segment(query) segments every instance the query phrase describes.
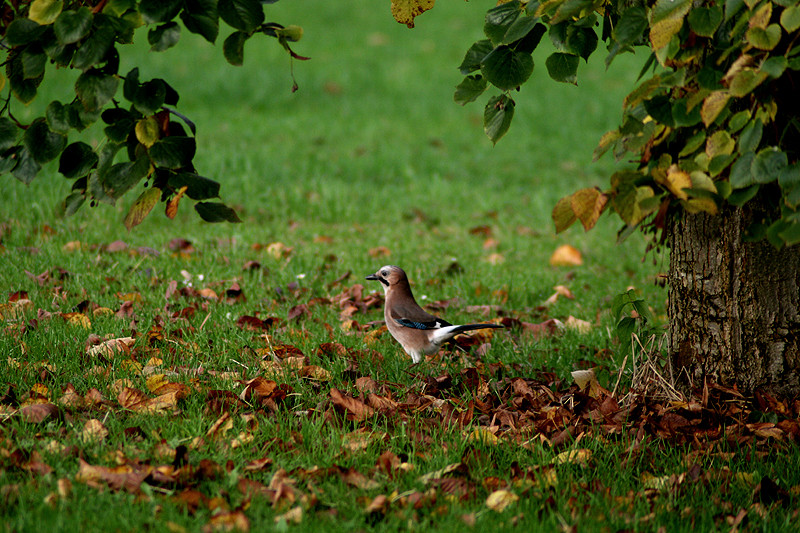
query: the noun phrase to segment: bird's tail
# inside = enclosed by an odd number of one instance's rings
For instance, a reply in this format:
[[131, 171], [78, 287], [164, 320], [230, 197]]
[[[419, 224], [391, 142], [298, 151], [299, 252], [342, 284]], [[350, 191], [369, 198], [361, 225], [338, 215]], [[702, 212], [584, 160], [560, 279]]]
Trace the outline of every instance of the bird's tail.
[[475, 324], [469, 324], [456, 326], [452, 331], [453, 335], [465, 332], [474, 330], [492, 328], [504, 328], [504, 326], [499, 324], [487, 323], [479, 323]]

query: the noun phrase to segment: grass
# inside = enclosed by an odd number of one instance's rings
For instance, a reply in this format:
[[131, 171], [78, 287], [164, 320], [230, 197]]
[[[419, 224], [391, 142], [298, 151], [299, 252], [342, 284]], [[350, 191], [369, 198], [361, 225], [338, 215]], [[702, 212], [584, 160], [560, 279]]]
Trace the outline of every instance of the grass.
[[[637, 234], [621, 245], [614, 243], [619, 221], [604, 216], [595, 230], [554, 235], [548, 214], [558, 198], [580, 187], [606, 184], [614, 162], [591, 163], [591, 151], [602, 133], [617, 124], [621, 99], [634, 81], [642, 57], [622, 57], [606, 72], [598, 60], [581, 67], [578, 88], [550, 82], [544, 69], [546, 50], [536, 56], [535, 78], [523, 89], [510, 135], [493, 148], [480, 128], [481, 103], [462, 108], [451, 102], [461, 56], [479, 35], [485, 5], [438, 5], [411, 31], [393, 22], [387, 9], [362, 0], [341, 6], [323, 2], [269, 6], [269, 19], [304, 25], [306, 36], [294, 49], [313, 60], [293, 64], [300, 90], [292, 95], [289, 59], [273, 41], [247, 43], [244, 68], [225, 66], [221, 50], [184, 33], [178, 49], [158, 55], [139, 47], [123, 58], [123, 70], [139, 64], [142, 78], [165, 77], [183, 96], [178, 109], [199, 124], [197, 169], [222, 182], [223, 200], [238, 207], [243, 225], [204, 225], [186, 204], [173, 223], [156, 212], [129, 234], [120, 223], [135, 193], [115, 206], [85, 207], [74, 217], [60, 220], [52, 214], [70, 186], [50, 167], [28, 188], [7, 176], [2, 188], [0, 277], [4, 292], [26, 291], [33, 304], [23, 320], [5, 319], [0, 337], [0, 379], [4, 410], [0, 431], [0, 510], [5, 530], [200, 531], [244, 516], [252, 530], [279, 529], [349, 531], [487, 529], [673, 530], [729, 530], [741, 508], [746, 511], [745, 529], [771, 531], [797, 526], [792, 506], [768, 505], [757, 497], [761, 478], [773, 479], [796, 499], [798, 452], [784, 437], [694, 442], [673, 438], [636, 439], [636, 428], [608, 434], [579, 407], [570, 408], [570, 420], [587, 431], [560, 447], [547, 445], [563, 427], [540, 420], [565, 408], [556, 401], [528, 410], [538, 429], [517, 440], [503, 423], [499, 442], [469, 434], [498, 422], [479, 410], [463, 425], [442, 423], [442, 410], [466, 413], [471, 402], [496, 402], [490, 413], [515, 412], [504, 391], [514, 377], [530, 378], [566, 401], [584, 401], [570, 387], [572, 370], [596, 365], [603, 385], [612, 388], [623, 357], [611, 334], [610, 299], [633, 286], [663, 317], [665, 293], [652, 282], [667, 258], [644, 255], [645, 240]], [[518, 328], [494, 337], [486, 355], [446, 355], [414, 368], [386, 333], [373, 343], [340, 317], [341, 308], [329, 301], [386, 262], [406, 267], [418, 298], [434, 303], [457, 297], [442, 313], [453, 322], [486, 318], [466, 306], [497, 305], [506, 315], [530, 323], [573, 316], [592, 323], [592, 330], [537, 339]], [[162, 482], [150, 478], [132, 493], [80, 472], [81, 461], [129, 475], [148, 465], [167, 471], [185, 446], [189, 465]], [[391, 414], [354, 420], [332, 400], [332, 388], [365, 399], [356, 378], [376, 379], [379, 395], [401, 404]], [[156, 413], [118, 401], [125, 386], [159, 398], [149, 376], [161, 375], [181, 392], [181, 400]], [[304, 366], [328, 379], [304, 378], [299, 371], [276, 374], [269, 354], [280, 345], [293, 345], [305, 355]], [[252, 396], [244, 405], [235, 400], [257, 375], [285, 385], [286, 398]], [[95, 357], [86, 354], [91, 334], [104, 338], [136, 337], [133, 348]], [[572, 244], [584, 255], [581, 267], [550, 267], [548, 258], [559, 244]], [[32, 116], [74, 76], [61, 71], [32, 108], [16, 110], [18, 117]], [[431, 476], [466, 485], [465, 492], [451, 491], [420, 477], [457, 463], [469, 473]], [[57, 413], [36, 424], [13, 410], [45, 401], [59, 406]], [[240, 316], [280, 317], [281, 324], [264, 332], [236, 327]], [[504, 513], [488, 509], [485, 498], [500, 488], [520, 497]], [[576, 298], [542, 306], [558, 284], [568, 286]], [[591, 460], [555, 462], [564, 449], [590, 450]], [[351, 316], [361, 325], [383, 318], [378, 305]], [[85, 400], [78, 408], [60, 404], [69, 385]], [[85, 429], [91, 419], [99, 420], [107, 435], [93, 439]], [[59, 314], [83, 311], [90, 324], [70, 323]], [[450, 378], [453, 386], [433, 395], [431, 379]], [[218, 299], [199, 298], [188, 287], [214, 290]], [[248, 498], [242, 479], [258, 483], [260, 494]], [[300, 525], [281, 515], [298, 507], [304, 512]], [[474, 387], [470, 371], [475, 368], [490, 392]], [[370, 513], [366, 509], [382, 494], [391, 502]], [[246, 298], [223, 300], [236, 282]], [[379, 457], [389, 451], [398, 462], [382, 469]], [[329, 355], [328, 342], [343, 345], [345, 354]], [[305, 303], [310, 311], [293, 320], [288, 315]], [[165, 300], [171, 281], [184, 292]], [[89, 405], [93, 388], [108, 402]], [[175, 238], [191, 241], [191, 248], [169, 246]], [[651, 436], [657, 423], [639, 413]], [[133, 314], [114, 316], [131, 300]], [[107, 249], [115, 240], [127, 243], [120, 251]], [[262, 268], [243, 270], [248, 261], [257, 261]], [[494, 242], [476, 229], [486, 225]], [[194, 489], [206, 499], [191, 503]], [[279, 242], [288, 253], [272, 254]], [[281, 483], [282, 470], [295, 481]]]

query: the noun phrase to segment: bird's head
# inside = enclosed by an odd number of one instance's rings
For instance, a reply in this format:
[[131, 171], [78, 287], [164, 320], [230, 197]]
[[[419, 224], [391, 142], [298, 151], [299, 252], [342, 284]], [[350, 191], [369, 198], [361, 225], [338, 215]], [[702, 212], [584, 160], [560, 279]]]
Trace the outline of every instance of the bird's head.
[[403, 283], [408, 283], [406, 274], [399, 266], [387, 265], [380, 268], [377, 272], [366, 277], [367, 280], [373, 280], [378, 281], [382, 284], [385, 291], [388, 291], [390, 287]]

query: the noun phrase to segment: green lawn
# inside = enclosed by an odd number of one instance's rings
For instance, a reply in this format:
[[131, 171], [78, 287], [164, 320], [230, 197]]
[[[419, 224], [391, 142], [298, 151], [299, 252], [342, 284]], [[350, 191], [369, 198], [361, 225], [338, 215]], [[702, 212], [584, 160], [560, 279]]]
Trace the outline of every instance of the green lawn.
[[[723, 391], [713, 391], [706, 407], [644, 399], [615, 407], [608, 393], [581, 393], [569, 373], [595, 366], [602, 387], [613, 390], [625, 355], [613, 338], [612, 299], [632, 287], [663, 321], [666, 293], [653, 282], [669, 261], [665, 255], [645, 254], [646, 240], [638, 234], [617, 245], [618, 219], [604, 216], [589, 234], [576, 227], [556, 237], [549, 215], [556, 200], [580, 187], [606, 186], [613, 160], [590, 161], [600, 135], [618, 123], [621, 104], [645, 58], [621, 56], [607, 72], [599, 59], [580, 68], [577, 88], [549, 81], [544, 66], [548, 46], [536, 56], [534, 78], [521, 93], [510, 134], [493, 147], [481, 131], [482, 101], [463, 108], [451, 101], [463, 52], [480, 36], [485, 3], [441, 2], [410, 30], [394, 22], [386, 4], [358, 0], [339, 4], [319, 1], [268, 5], [268, 19], [303, 25], [306, 37], [293, 48], [312, 60], [292, 65], [300, 89], [293, 94], [289, 58], [274, 41], [254, 39], [246, 45], [244, 68], [227, 66], [220, 50], [184, 32], [178, 48], [158, 55], [139, 47], [123, 57], [123, 72], [138, 64], [143, 80], [162, 76], [182, 94], [178, 109], [198, 124], [198, 172], [222, 182], [222, 200], [238, 209], [243, 224], [205, 225], [186, 202], [173, 222], [158, 209], [129, 233], [121, 222], [138, 191], [115, 206], [85, 207], [71, 219], [53, 215], [70, 186], [50, 165], [28, 188], [7, 175], [0, 191], [0, 311], [0, 522], [7, 531], [201, 531], [245, 526], [252, 530], [343, 531], [505, 529], [605, 531], [784, 530], [797, 525], [797, 422], [775, 414], [776, 406], [743, 404]], [[415, 367], [388, 334], [378, 332], [382, 306], [364, 277], [388, 262], [406, 268], [418, 299], [452, 322], [503, 319], [510, 327], [468, 352], [444, 352]], [[23, 122], [75, 80], [71, 72], [58, 72], [29, 110], [16, 103], [15, 113]], [[532, 325], [572, 317], [590, 323], [589, 332], [568, 328], [540, 338]], [[550, 256], [562, 243], [574, 246], [582, 254], [582, 265], [551, 267]], [[107, 339], [132, 337], [132, 346], [105, 352], [90, 348]], [[626, 360], [616, 397], [621, 403], [632, 376]], [[545, 304], [560, 284], [574, 295]], [[29, 305], [4, 304], [24, 290]]]

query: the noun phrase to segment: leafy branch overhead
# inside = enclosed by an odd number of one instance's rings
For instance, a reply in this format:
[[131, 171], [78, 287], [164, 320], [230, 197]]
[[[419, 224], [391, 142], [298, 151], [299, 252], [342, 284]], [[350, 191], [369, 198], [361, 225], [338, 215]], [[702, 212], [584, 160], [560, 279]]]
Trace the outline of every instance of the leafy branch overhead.
[[513, 1], [501, 3], [487, 12], [484, 24], [485, 38], [472, 44], [459, 68], [466, 77], [456, 89], [454, 100], [462, 105], [477, 100], [491, 85], [500, 91], [485, 104], [484, 130], [494, 144], [509, 131], [516, 104], [511, 94], [528, 80], [535, 67], [531, 56], [546, 32], [555, 50], [544, 63], [553, 80], [576, 85], [578, 66], [597, 50], [599, 40], [606, 42], [606, 66], [622, 53], [644, 48], [650, 55], [640, 74], [638, 86], [624, 100], [621, 127], [605, 134], [595, 152], [596, 159], [610, 150], [617, 160], [634, 161], [635, 167], [614, 173], [608, 190], [582, 189], [558, 203], [552, 214], [558, 232], [579, 220], [588, 231], [606, 209], [611, 209], [625, 222], [621, 238], [637, 228], [663, 234], [667, 217], [679, 212], [716, 214], [727, 206], [740, 207], [758, 194], [773, 206], [775, 215], [755, 223], [748, 229], [748, 239], [767, 239], [777, 247], [800, 243], [800, 166], [797, 149], [800, 130], [796, 89], [800, 58], [800, 6], [796, 0], [712, 0], [698, 3], [690, 0], [622, 1], [575, 0]]
[[[119, 71], [121, 45], [131, 44], [138, 29], [148, 27], [147, 39], [152, 51], [165, 51], [180, 40], [181, 26], [215, 44], [220, 32], [220, 19], [234, 30], [223, 42], [224, 57], [233, 65], [243, 65], [245, 42], [259, 33], [276, 38], [293, 58], [305, 60], [289, 47], [302, 37], [302, 28], [266, 22], [263, 3], [258, 0], [165, 0], [78, 2], [65, 3], [60, 0], [35, 0], [29, 3], [5, 3], [0, 31], [6, 55], [5, 70], [9, 91], [0, 110], [0, 173], [9, 173], [26, 184], [37, 177], [45, 164], [58, 160], [58, 171], [74, 184], [63, 205], [66, 214], [73, 214], [88, 200], [93, 206], [100, 202], [112, 204], [143, 182], [144, 187], [123, 221], [129, 229], [142, 221], [160, 201], [165, 204], [166, 215], [173, 219], [184, 196], [196, 201], [195, 208], [202, 219], [211, 222], [239, 222], [238, 214], [225, 204], [213, 200], [219, 197], [219, 182], [199, 175], [192, 163], [196, 152], [195, 124], [176, 109], [180, 95], [163, 79], [141, 80], [138, 67], [123, 75]], [[75, 94], [48, 103], [44, 115], [22, 124], [13, 114], [13, 100], [28, 104], [34, 100], [45, 77], [48, 64], [80, 71], [73, 88]], [[69, 133], [82, 131], [99, 122], [104, 124], [104, 141], [95, 148], [81, 141], [69, 142]], [[0, 77], [0, 87], [5, 86], [5, 78]]]

